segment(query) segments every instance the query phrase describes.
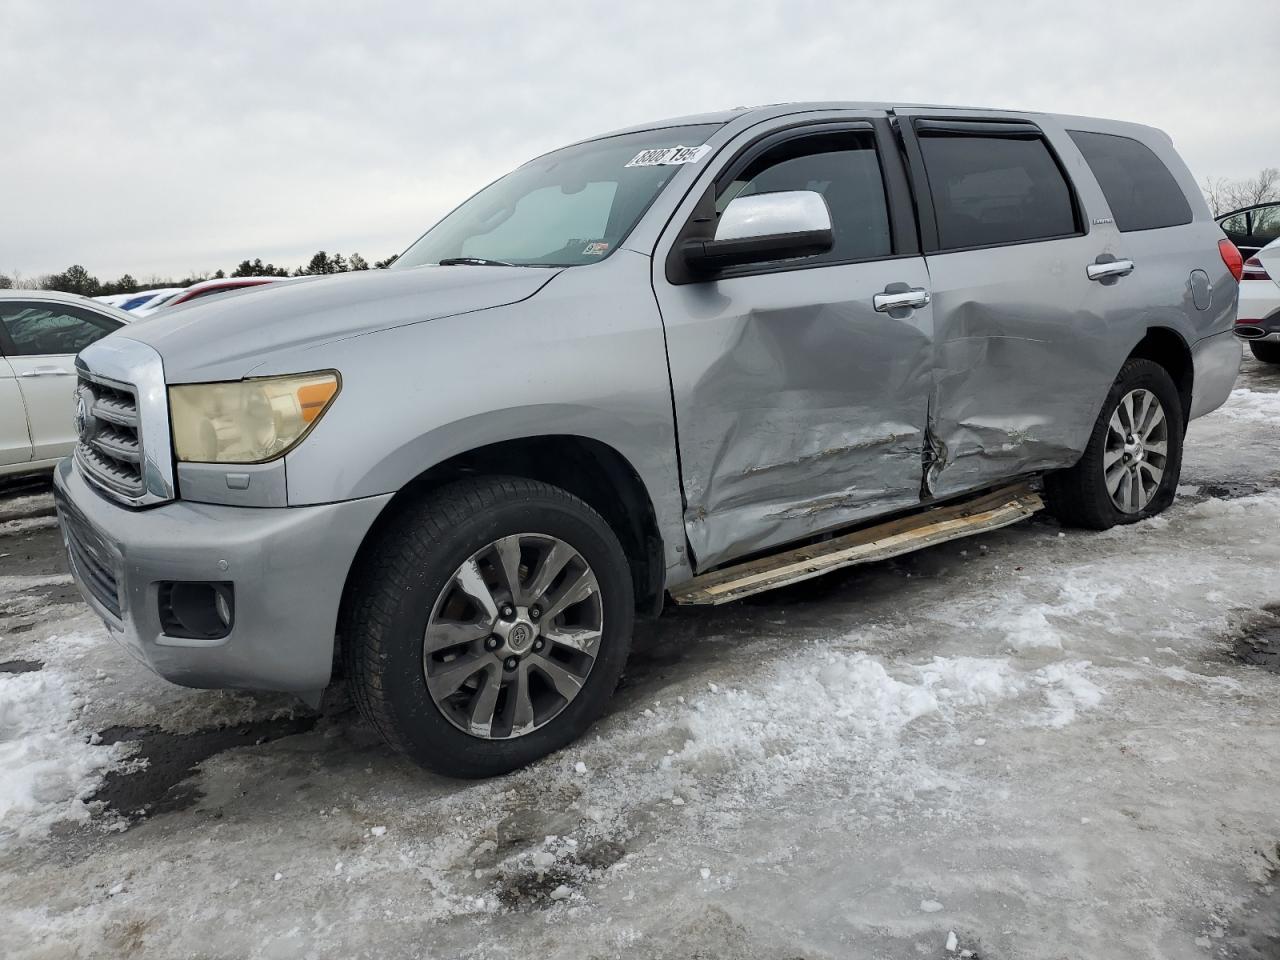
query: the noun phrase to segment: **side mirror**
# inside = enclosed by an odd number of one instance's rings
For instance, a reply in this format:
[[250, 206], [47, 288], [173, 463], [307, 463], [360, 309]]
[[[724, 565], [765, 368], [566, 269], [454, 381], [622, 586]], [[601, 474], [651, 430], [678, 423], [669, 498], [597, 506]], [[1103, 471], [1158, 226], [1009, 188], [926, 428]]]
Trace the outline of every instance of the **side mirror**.
[[833, 241], [830, 213], [822, 194], [812, 191], [787, 191], [739, 197], [731, 201], [720, 216], [714, 239], [688, 239], [682, 247], [683, 256], [690, 269], [698, 273], [712, 273], [734, 266], [818, 255], [831, 249]]

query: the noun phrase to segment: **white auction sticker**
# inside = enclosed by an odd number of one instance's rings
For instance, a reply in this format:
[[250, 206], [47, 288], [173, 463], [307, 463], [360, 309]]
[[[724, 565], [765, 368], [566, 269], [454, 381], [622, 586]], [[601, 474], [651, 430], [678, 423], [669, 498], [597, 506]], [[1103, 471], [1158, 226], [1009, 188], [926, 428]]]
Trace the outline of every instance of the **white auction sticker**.
[[667, 148], [655, 148], [642, 151], [624, 166], [631, 167], [661, 165], [675, 165], [699, 162], [710, 150], [708, 144], [694, 147], [678, 146]]

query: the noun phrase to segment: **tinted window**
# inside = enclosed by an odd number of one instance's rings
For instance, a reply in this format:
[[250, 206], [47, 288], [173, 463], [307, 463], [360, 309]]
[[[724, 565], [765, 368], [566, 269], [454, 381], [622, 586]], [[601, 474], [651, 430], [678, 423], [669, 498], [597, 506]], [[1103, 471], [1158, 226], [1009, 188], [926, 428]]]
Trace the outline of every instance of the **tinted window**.
[[721, 212], [735, 197], [799, 190], [816, 191], [825, 198], [832, 219], [833, 249], [820, 257], [806, 257], [804, 263], [857, 260], [886, 256], [892, 252], [886, 197], [872, 131], [828, 134], [789, 141], [762, 154], [741, 171], [717, 198], [717, 212]]
[[1061, 237], [1079, 232], [1069, 186], [1043, 139], [1036, 137], [1005, 137], [974, 134], [947, 134], [922, 131], [920, 140], [942, 248], [958, 248]]
[[79, 308], [53, 303], [30, 302], [0, 303], [0, 320], [11, 344], [13, 355], [20, 356], [45, 355], [72, 355], [116, 329], [118, 324]]
[[1168, 169], [1146, 145], [1129, 137], [1071, 130], [1070, 135], [1080, 150], [1102, 189], [1118, 229], [1122, 231], [1136, 231], [1191, 223], [1192, 212], [1184, 194]]
[[1249, 237], [1249, 215], [1245, 211], [1223, 219], [1219, 224], [1224, 232], [1237, 246], [1248, 245]]
[[1265, 246], [1280, 237], [1280, 204], [1274, 204], [1253, 209], [1250, 213], [1250, 230], [1251, 246]]

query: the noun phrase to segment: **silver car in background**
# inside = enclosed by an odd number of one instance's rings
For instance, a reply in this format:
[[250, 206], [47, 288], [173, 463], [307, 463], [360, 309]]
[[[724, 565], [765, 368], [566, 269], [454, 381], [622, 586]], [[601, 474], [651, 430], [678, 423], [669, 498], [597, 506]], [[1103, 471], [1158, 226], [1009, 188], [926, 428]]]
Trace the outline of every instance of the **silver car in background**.
[[391, 268], [268, 286], [178, 311], [96, 343], [78, 357], [80, 445], [55, 476], [58, 509], [76, 577], [89, 603], [159, 674], [181, 684], [292, 690], [315, 702], [339, 663], [363, 713], [389, 741], [420, 763], [457, 776], [509, 771], [569, 742], [599, 717], [624, 668], [635, 615], [659, 613], [665, 602], [718, 602], [856, 561], [1016, 519], [1044, 501], [1063, 522], [1098, 529], [1155, 515], [1174, 499], [1186, 423], [1226, 400], [1241, 357], [1233, 328], [1239, 262], [1165, 133], [1130, 123], [1010, 111], [852, 103], [821, 103], [745, 109], [646, 125], [563, 148], [531, 161], [468, 199], [409, 248]]

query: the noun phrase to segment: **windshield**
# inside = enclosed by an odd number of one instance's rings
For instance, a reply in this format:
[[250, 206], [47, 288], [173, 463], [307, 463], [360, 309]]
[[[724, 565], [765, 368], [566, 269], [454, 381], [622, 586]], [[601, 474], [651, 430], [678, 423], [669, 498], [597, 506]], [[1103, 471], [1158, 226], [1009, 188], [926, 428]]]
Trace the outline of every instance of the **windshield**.
[[564, 148], [529, 162], [476, 194], [438, 223], [396, 261], [395, 269], [451, 261], [537, 266], [571, 266], [597, 262], [617, 248], [683, 163], [700, 161], [706, 151], [698, 149], [719, 125], [699, 125], [667, 128], [605, 138]]

